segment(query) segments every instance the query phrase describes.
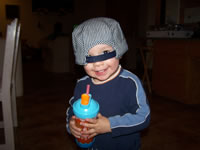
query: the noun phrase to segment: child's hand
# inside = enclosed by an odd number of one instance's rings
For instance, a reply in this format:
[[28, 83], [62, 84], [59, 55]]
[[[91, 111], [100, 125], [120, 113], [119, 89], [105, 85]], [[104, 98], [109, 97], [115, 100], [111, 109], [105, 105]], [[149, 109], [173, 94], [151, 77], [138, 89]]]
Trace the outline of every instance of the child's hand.
[[74, 137], [79, 138], [81, 137], [81, 129], [76, 126], [75, 121], [76, 117], [74, 116], [72, 116], [70, 120], [69, 127], [71, 132]]
[[109, 120], [105, 117], [103, 116], [99, 113], [97, 117], [97, 119], [86, 119], [87, 122], [82, 122], [81, 125], [89, 129], [81, 132], [83, 133], [81, 134], [86, 134], [86, 135], [90, 134], [89, 135], [88, 139], [89, 138], [93, 137], [99, 134], [108, 133], [106, 132], [111, 132], [110, 124]]

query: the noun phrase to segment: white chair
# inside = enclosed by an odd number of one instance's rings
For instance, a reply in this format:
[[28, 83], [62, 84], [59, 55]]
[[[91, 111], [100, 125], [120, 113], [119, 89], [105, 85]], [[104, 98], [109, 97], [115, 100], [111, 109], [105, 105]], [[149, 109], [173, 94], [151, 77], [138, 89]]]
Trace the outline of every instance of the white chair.
[[[15, 42], [14, 53], [13, 60], [14, 58], [13, 63], [12, 73], [11, 86], [12, 86], [11, 89], [11, 99], [13, 119], [13, 123], [14, 127], [17, 127], [18, 125], [17, 115], [17, 111], [16, 96], [17, 98], [16, 93], [16, 75], [17, 69], [16, 71], [17, 67], [17, 61], [19, 54], [18, 56], [19, 50], [19, 42], [20, 30], [20, 26], [21, 28], [20, 24], [15, 24], [16, 27], [13, 28], [16, 29]], [[16, 23], [18, 23], [17, 21]]]
[[2, 103], [3, 121], [0, 121], [0, 127], [5, 129], [4, 130], [5, 138], [5, 143], [0, 145], [0, 150], [13, 150], [15, 149], [14, 130], [14, 126], [17, 126], [17, 116], [15, 86], [15, 80], [16, 64], [18, 51], [18, 47], [20, 30], [20, 24], [19, 24], [17, 19], [16, 19], [10, 23], [7, 27], [6, 41], [4, 54], [3, 69], [2, 76], [0, 84], [0, 100]]

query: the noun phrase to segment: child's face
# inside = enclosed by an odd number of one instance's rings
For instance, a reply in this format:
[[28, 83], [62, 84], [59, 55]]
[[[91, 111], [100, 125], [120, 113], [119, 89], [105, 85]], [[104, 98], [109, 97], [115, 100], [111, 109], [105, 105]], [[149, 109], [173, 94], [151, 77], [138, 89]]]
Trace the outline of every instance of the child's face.
[[[118, 59], [115, 57], [102, 61], [95, 62], [86, 64], [84, 67], [85, 70], [88, 75], [92, 77], [94, 82], [97, 83], [102, 83], [102, 82], [113, 78], [114, 75], [118, 68], [119, 64], [119, 59]], [[105, 44], [99, 44], [90, 49], [88, 53], [90, 57], [91, 56], [97, 56], [107, 52], [110, 52], [114, 49], [110, 46]]]

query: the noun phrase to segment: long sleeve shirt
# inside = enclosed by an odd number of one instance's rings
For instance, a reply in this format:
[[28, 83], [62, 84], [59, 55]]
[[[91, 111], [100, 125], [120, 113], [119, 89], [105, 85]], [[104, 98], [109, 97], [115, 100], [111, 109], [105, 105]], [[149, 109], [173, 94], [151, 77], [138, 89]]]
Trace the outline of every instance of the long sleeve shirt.
[[[86, 76], [78, 80], [76, 87], [75, 86], [74, 96], [71, 98], [70, 103], [72, 105], [74, 101], [80, 98], [82, 93], [85, 93], [86, 85], [90, 83], [90, 92], [93, 98], [99, 103], [100, 107], [100, 113], [109, 119], [112, 132], [98, 135], [95, 137], [95, 141], [91, 149], [106, 150], [130, 150], [128, 149], [134, 150], [138, 150], [140, 147], [140, 132], [148, 126], [150, 121], [150, 110], [147, 98], [145, 92], [141, 83], [138, 77], [132, 73], [122, 68], [119, 75], [107, 83], [95, 85], [89, 76]], [[73, 114], [72, 106], [67, 109], [67, 128], [69, 132], [68, 124], [70, 118]]]

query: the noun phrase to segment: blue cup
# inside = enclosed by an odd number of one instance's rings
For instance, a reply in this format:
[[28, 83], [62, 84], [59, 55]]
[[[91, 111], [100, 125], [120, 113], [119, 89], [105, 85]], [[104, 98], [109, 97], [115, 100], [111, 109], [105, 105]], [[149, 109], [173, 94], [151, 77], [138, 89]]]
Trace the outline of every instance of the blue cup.
[[[99, 111], [99, 107], [100, 109], [98, 102], [93, 99], [92, 98], [91, 94], [83, 94], [82, 93], [81, 98], [74, 102], [73, 107], [73, 111], [76, 117], [76, 126], [82, 129], [83, 131], [83, 126], [80, 125], [80, 122], [85, 122], [85, 119], [90, 118], [95, 118], [97, 115]], [[76, 144], [82, 148], [87, 148], [91, 147], [95, 139], [96, 138], [87, 138], [87, 136], [79, 138], [76, 139]]]

